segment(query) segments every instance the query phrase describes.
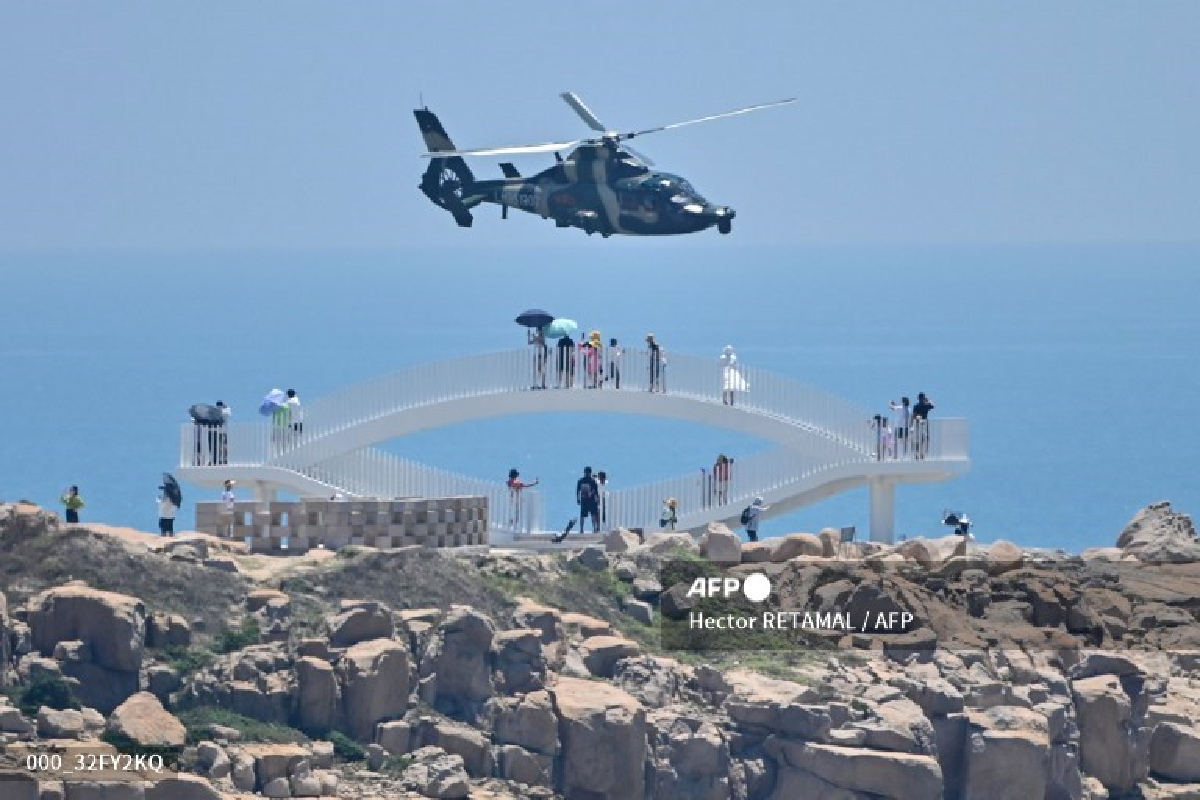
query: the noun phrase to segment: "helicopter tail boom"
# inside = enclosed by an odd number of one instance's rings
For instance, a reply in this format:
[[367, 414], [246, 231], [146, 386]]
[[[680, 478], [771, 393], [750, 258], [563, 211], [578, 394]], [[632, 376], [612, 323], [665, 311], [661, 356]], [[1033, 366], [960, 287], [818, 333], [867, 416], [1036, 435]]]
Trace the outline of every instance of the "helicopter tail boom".
[[[482, 200], [471, 197], [475, 178], [463, 158], [456, 156], [438, 157], [434, 156], [424, 174], [419, 188], [432, 202], [450, 212], [459, 226], [470, 227], [474, 220], [469, 209]], [[413, 111], [429, 153], [455, 151], [455, 147], [435, 114], [424, 107]]]

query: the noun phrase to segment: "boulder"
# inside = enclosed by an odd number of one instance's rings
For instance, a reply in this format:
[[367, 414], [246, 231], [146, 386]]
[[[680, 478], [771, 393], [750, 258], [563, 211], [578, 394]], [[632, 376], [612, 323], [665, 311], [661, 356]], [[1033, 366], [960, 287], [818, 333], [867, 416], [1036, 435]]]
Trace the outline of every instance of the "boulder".
[[810, 774], [836, 788], [898, 800], [930, 800], [943, 797], [943, 780], [939, 763], [931, 756], [867, 750], [833, 745], [789, 741], [772, 736], [765, 743], [766, 752], [773, 757], [781, 768], [786, 767]]
[[1023, 565], [1023, 551], [1016, 545], [1005, 540], [998, 540], [990, 545], [986, 552], [986, 569], [989, 575], [996, 576], [1018, 569]]
[[470, 797], [470, 780], [463, 766], [463, 760], [459, 755], [448, 754], [440, 748], [431, 746], [421, 748], [411, 754], [412, 760], [401, 775], [401, 781], [407, 786], [415, 790], [425, 797], [449, 800]]
[[376, 729], [375, 740], [389, 755], [402, 755], [410, 751], [413, 742], [412, 727], [408, 722], [396, 720], [379, 723]]
[[330, 632], [329, 639], [331, 646], [340, 648], [350, 647], [361, 642], [376, 639], [391, 639], [396, 631], [391, 611], [381, 604], [367, 601], [357, 601], [349, 604], [344, 603], [339, 614], [329, 617], [327, 623]]
[[553, 785], [553, 757], [530, 752], [516, 745], [501, 745], [496, 748], [499, 777], [504, 779], [531, 786], [542, 786], [549, 787]]
[[629, 530], [624, 528], [617, 528], [606, 534], [603, 540], [603, 544], [607, 553], [619, 553], [626, 552], [635, 548], [641, 544], [641, 540], [636, 534]]
[[1156, 726], [1150, 743], [1149, 760], [1149, 771], [1156, 777], [1175, 782], [1200, 782], [1200, 732], [1197, 728], [1171, 722], [1165, 722]]
[[59, 642], [78, 640], [88, 645], [92, 663], [109, 670], [135, 673], [141, 668], [146, 628], [146, 608], [139, 599], [125, 595], [97, 590], [84, 586], [71, 585], [51, 589], [30, 600], [29, 618], [34, 648], [45, 656], [51, 655]]
[[1118, 538], [1117, 545], [1128, 555], [1132, 555], [1145, 563], [1184, 563], [1200, 561], [1200, 543], [1196, 538], [1196, 532], [1190, 517], [1173, 511], [1169, 502], [1159, 502], [1142, 509], [1127, 525]]
[[595, 636], [585, 639], [580, 646], [580, 654], [589, 672], [596, 677], [611, 678], [617, 662], [624, 658], [640, 656], [641, 648], [637, 643], [622, 637], [612, 636]]
[[434, 677], [433, 704], [437, 709], [453, 717], [469, 718], [477, 714], [482, 705], [493, 693], [490, 659], [491, 648], [495, 630], [490, 619], [472, 608], [464, 606], [455, 606], [441, 623], [434, 639], [426, 653], [421, 666], [421, 678]]
[[70, 709], [58, 710], [43, 706], [38, 710], [37, 719], [37, 732], [39, 737], [47, 739], [79, 739], [83, 737], [86, 728], [83, 717], [80, 711]]
[[804, 556], [818, 557], [822, 556], [824, 549], [820, 538], [810, 533], [793, 533], [777, 539], [770, 543], [773, 547], [770, 560], [777, 563], [785, 562], [797, 557]]
[[407, 648], [398, 643], [383, 638], [357, 644], [348, 649], [338, 666], [342, 689], [342, 716], [347, 733], [360, 741], [371, 741], [377, 722], [402, 717], [407, 707], [409, 688], [410, 668]]
[[127, 738], [142, 746], [184, 747], [187, 735], [184, 725], [173, 715], [164, 708], [158, 698], [150, 692], [140, 692], [133, 695], [112, 712], [108, 721], [107, 729], [110, 733]]
[[594, 800], [627, 800], [644, 796], [645, 774], [641, 766], [646, 758], [647, 747], [645, 711], [635, 699], [623, 691], [607, 684], [565, 677], [561, 677], [551, 690], [559, 716], [559, 734], [561, 741], [562, 792], [567, 796], [585, 796]]
[[0, 734], [10, 734], [19, 739], [31, 738], [36, 731], [34, 724], [24, 718], [18, 709], [6, 706], [0, 700]]
[[627, 600], [624, 605], [624, 611], [632, 618], [636, 621], [644, 625], [652, 625], [654, 621], [654, 613], [653, 608], [649, 603], [639, 600]]
[[1073, 681], [1072, 691], [1080, 737], [1080, 760], [1084, 772], [1098, 779], [1111, 793], [1129, 792], [1148, 775], [1149, 737], [1135, 711], [1134, 703], [1117, 676], [1106, 674]]
[[589, 545], [571, 556], [567, 562], [568, 568], [590, 571], [601, 571], [607, 569], [609, 565], [609, 560], [606, 554], [605, 547], [598, 545]]
[[221, 800], [222, 795], [205, 779], [199, 776], [180, 773], [151, 782], [145, 788], [145, 800]]
[[[5, 800], [39, 800], [43, 796], [39, 788], [39, 781], [27, 775], [14, 774], [6, 777], [3, 783]], [[49, 782], [43, 782], [43, 787]]]
[[297, 692], [295, 704], [296, 724], [302, 730], [315, 735], [326, 733], [335, 725], [340, 699], [337, 677], [333, 666], [326, 661], [311, 657], [301, 657], [296, 663]]
[[833, 558], [838, 556], [840, 546], [842, 539], [842, 533], [840, 529], [831, 527], [822, 529], [818, 534], [822, 547], [822, 551], [821, 555], [826, 558]]
[[505, 693], [529, 692], [543, 688], [546, 669], [546, 661], [538, 632], [525, 629], [498, 632], [494, 637], [492, 645], [495, 684], [498, 691]]
[[146, 646], [162, 648], [169, 647], [186, 647], [191, 645], [191, 625], [182, 616], [162, 613], [155, 613], [147, 620], [146, 639]]
[[512, 744], [536, 753], [552, 756], [556, 754], [559, 742], [557, 721], [550, 695], [546, 690], [529, 693], [519, 698], [495, 699], [489, 706], [489, 713], [494, 723], [494, 741], [498, 744]]
[[697, 555], [699, 548], [697, 542], [688, 532], [661, 532], [650, 534], [645, 537], [644, 543], [635, 549], [636, 552], [643, 552], [663, 556], [670, 556], [683, 552]]
[[543, 644], [549, 644], [562, 640], [561, 611], [527, 600], [522, 600], [512, 612], [512, 622], [519, 627], [538, 631]]
[[488, 738], [473, 728], [459, 724], [442, 721], [429, 726], [422, 724], [422, 743], [426, 745], [432, 744], [451, 754], [462, 757], [464, 768], [470, 777], [479, 778], [489, 777], [492, 770], [492, 754]]
[[742, 563], [763, 563], [771, 561], [774, 550], [773, 544], [768, 542], [747, 542], [741, 546]]
[[158, 664], [147, 669], [146, 673], [147, 683], [147, 689], [164, 703], [168, 703], [170, 694], [179, 690], [182, 686], [182, 678], [176, 670], [166, 665]]
[[302, 746], [291, 744], [250, 744], [244, 746], [239, 757], [234, 759], [235, 786], [238, 784], [237, 778], [239, 763], [242, 759], [248, 760], [252, 767], [256, 785], [266, 794], [266, 788], [275, 781], [283, 780], [289, 794], [281, 796], [290, 796], [290, 786], [286, 780], [296, 766], [307, 759], [308, 753]]
[[1044, 731], [1026, 730], [984, 730], [973, 733], [965, 750], [964, 775], [961, 796], [981, 800], [1024, 800], [1046, 797], [1049, 786], [1050, 745]]
[[933, 539], [920, 538], [907, 540], [896, 546], [895, 551], [908, 560], [914, 561], [927, 570], [937, 568], [950, 559], [956, 557], [963, 557], [967, 555], [967, 541], [963, 536], [951, 535]]
[[724, 564], [737, 564], [742, 562], [742, 547], [740, 539], [722, 523], [710, 523], [700, 542], [700, 554], [713, 563]]

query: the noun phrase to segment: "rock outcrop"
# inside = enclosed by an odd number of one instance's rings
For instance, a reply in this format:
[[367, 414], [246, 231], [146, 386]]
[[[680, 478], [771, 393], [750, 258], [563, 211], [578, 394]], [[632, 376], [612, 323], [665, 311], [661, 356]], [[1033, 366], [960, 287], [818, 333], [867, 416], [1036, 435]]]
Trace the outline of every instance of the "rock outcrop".
[[72, 657], [64, 660], [63, 673], [79, 682], [77, 693], [81, 702], [107, 713], [138, 690], [146, 632], [146, 608], [140, 599], [116, 593], [100, 591], [84, 586], [70, 585], [49, 590], [30, 600], [29, 621], [33, 647], [44, 656], [55, 655], [57, 648], [66, 643], [79, 642], [71, 648]]
[[630, 766], [644, 764], [647, 748], [645, 712], [640, 703], [623, 691], [607, 684], [562, 677], [550, 691], [558, 713], [562, 771], [559, 781], [563, 794], [592, 797], [596, 800], [623, 800], [644, 796], [644, 770]]
[[148, 692], [139, 692], [129, 698], [113, 711], [108, 721], [108, 731], [143, 747], [182, 747], [186, 742], [186, 729], [178, 719], [164, 708], [156, 696]]

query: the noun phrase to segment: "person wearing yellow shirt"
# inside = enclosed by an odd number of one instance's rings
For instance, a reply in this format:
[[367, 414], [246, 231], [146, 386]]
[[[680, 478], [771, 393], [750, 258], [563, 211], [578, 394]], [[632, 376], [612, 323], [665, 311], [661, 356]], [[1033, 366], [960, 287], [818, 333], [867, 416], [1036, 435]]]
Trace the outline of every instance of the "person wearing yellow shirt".
[[85, 504], [79, 493], [78, 486], [73, 485], [61, 496], [60, 500], [66, 509], [66, 522], [71, 523], [78, 523], [79, 519], [78, 510], [84, 506]]

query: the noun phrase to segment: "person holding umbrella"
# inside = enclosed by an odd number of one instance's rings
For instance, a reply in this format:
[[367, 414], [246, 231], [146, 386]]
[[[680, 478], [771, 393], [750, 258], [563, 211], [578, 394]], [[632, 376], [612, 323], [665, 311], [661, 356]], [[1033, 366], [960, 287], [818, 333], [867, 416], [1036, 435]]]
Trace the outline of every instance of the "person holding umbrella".
[[517, 324], [527, 328], [527, 342], [533, 350], [534, 366], [534, 383], [531, 389], [546, 389], [545, 371], [548, 354], [546, 339], [543, 329], [553, 321], [554, 317], [543, 309], [528, 309], [514, 319]]
[[181, 504], [181, 492], [178, 484], [170, 474], [163, 473], [163, 484], [158, 487], [159, 491], [158, 499], [159, 507], [159, 527], [160, 535], [171, 538], [174, 534], [174, 523], [177, 512]]

